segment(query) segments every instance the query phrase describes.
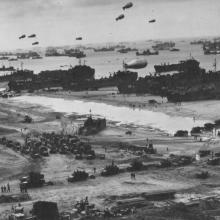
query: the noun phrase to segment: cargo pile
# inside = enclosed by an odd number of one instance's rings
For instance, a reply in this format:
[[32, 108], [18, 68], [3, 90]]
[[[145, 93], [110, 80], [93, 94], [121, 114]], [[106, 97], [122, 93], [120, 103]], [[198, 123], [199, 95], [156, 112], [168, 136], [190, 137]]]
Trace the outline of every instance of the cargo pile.
[[[84, 158], [89, 160], [94, 159], [96, 158], [96, 156], [95, 152], [92, 148], [92, 147], [89, 143], [83, 142], [80, 140], [78, 136], [71, 135], [57, 134], [53, 133], [43, 133], [41, 134], [37, 137], [31, 138], [33, 137], [27, 137], [26, 136], [24, 145], [21, 144], [21, 143], [6, 139], [6, 137], [1, 138], [0, 140], [0, 144], [12, 149], [15, 151], [19, 151], [24, 154], [30, 155], [33, 158], [47, 157], [51, 154], [57, 154], [55, 153], [64, 154], [74, 154], [76, 157], [76, 159], [82, 159]], [[98, 158], [103, 159], [104, 159], [106, 155], [102, 155]]]

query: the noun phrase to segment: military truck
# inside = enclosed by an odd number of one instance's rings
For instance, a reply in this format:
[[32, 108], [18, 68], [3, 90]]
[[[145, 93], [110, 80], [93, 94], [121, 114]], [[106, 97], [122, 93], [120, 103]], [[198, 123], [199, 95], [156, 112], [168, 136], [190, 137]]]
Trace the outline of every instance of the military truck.
[[29, 176], [25, 176], [20, 179], [20, 186], [24, 187], [25, 188], [29, 188], [42, 187], [45, 183], [44, 175], [38, 172], [31, 172], [27, 175]]

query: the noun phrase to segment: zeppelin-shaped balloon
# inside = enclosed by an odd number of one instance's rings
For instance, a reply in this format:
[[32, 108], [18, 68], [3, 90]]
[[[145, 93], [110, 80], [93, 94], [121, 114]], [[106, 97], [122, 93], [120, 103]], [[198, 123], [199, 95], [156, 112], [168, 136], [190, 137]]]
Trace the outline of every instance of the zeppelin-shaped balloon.
[[31, 34], [33, 35], [29, 35], [28, 38], [35, 38], [36, 36], [36, 34]]
[[129, 69], [138, 69], [145, 68], [147, 65], [147, 61], [143, 59], [136, 59], [129, 62], [125, 63], [124, 64], [124, 68]]
[[116, 21], [123, 19], [125, 17], [124, 14], [119, 15], [116, 19]]
[[26, 35], [24, 34], [20, 36], [19, 39], [22, 39], [26, 37]]
[[123, 9], [123, 10], [131, 8], [133, 5], [133, 3], [131, 2], [127, 3], [126, 5], [122, 7]]
[[76, 40], [82, 40], [82, 37], [77, 37]]
[[150, 20], [149, 19], [149, 23], [155, 23], [157, 21], [154, 19]]
[[38, 45], [39, 43], [40, 42], [36, 42], [32, 43], [32, 45]]

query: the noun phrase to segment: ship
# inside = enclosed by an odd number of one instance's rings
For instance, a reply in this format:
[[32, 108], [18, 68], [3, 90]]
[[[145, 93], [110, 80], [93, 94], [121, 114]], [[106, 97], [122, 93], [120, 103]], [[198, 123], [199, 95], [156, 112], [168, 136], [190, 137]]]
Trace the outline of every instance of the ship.
[[203, 44], [203, 49], [204, 55], [213, 55], [220, 54], [220, 41], [216, 41], [212, 42], [207, 42]]
[[86, 54], [82, 51], [78, 49], [68, 49], [70, 50], [65, 50], [65, 55], [66, 55], [70, 57], [81, 58], [86, 57]]
[[0, 60], [8, 60], [10, 58], [6, 56], [2, 56], [1, 55]]
[[120, 53], [126, 53], [134, 51], [138, 51], [137, 50], [136, 48], [123, 48], [117, 51]]
[[157, 51], [162, 50], [169, 50], [174, 47], [175, 47], [175, 43], [173, 42], [165, 42], [161, 43], [157, 43], [157, 44], [152, 46], [153, 49]]
[[29, 51], [29, 52], [22, 53], [18, 53], [16, 54], [18, 59], [42, 59], [42, 58], [38, 53], [33, 51]]
[[192, 45], [202, 45], [209, 42], [210, 41], [204, 40], [200, 40], [196, 41], [196, 40], [189, 43]]
[[60, 50], [56, 49], [58, 48], [49, 47], [46, 49], [45, 56], [48, 57], [55, 57], [62, 56], [66, 56], [64, 52]]
[[156, 73], [168, 72], [177, 71], [179, 72], [182, 71], [189, 69], [197, 69], [199, 68], [199, 64], [200, 64], [197, 60], [193, 59], [189, 59], [187, 60], [178, 62], [180, 63], [174, 64], [168, 64], [154, 65], [154, 66]]
[[94, 51], [97, 52], [104, 52], [113, 51], [116, 49], [113, 47], [104, 47], [100, 48], [96, 48], [96, 50], [94, 47]]
[[142, 52], [137, 51], [136, 54], [138, 56], [146, 56], [155, 55], [159, 55], [159, 53], [160, 52], [156, 51], [151, 52], [148, 48], [147, 50], [145, 50]]
[[13, 66], [5, 67], [5, 66], [4, 64], [1, 68], [0, 66], [0, 71], [14, 71], [15, 70]]
[[181, 50], [177, 48], [172, 48], [171, 47], [170, 52], [179, 52]]
[[204, 51], [204, 55], [215, 55], [220, 54], [220, 50], [216, 50], [206, 49]]
[[19, 59], [17, 58], [12, 58], [14, 57], [10, 58], [9, 57], [8, 61], [17, 61]]

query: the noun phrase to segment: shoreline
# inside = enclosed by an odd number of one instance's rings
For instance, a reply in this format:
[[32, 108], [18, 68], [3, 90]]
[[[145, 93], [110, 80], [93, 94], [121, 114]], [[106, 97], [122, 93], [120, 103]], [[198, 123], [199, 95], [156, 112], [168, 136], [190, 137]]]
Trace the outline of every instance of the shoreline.
[[[99, 92], [100, 93], [93, 94], [93, 91], [85, 92], [87, 91], [79, 92], [74, 92], [62, 91], [60, 92], [51, 93], [47, 92], [36, 92], [28, 95], [35, 95], [48, 97], [53, 98], [61, 98], [65, 100], [77, 100], [81, 101], [90, 102], [103, 103], [115, 106], [119, 106], [132, 108], [133, 103], [135, 105], [135, 109], [144, 109], [155, 112], [160, 112], [168, 115], [174, 117], [184, 117], [195, 118], [195, 120], [202, 120], [213, 121], [219, 119], [218, 114], [220, 111], [220, 100], [195, 101], [191, 102], [184, 102], [180, 105], [173, 103], [167, 102], [167, 100], [163, 99], [159, 96], [155, 96], [150, 94], [146, 94], [138, 96], [134, 94], [125, 95], [119, 94], [115, 94]], [[149, 104], [149, 100], [156, 100], [158, 104]], [[210, 112], [210, 107], [215, 106], [212, 112]]]

